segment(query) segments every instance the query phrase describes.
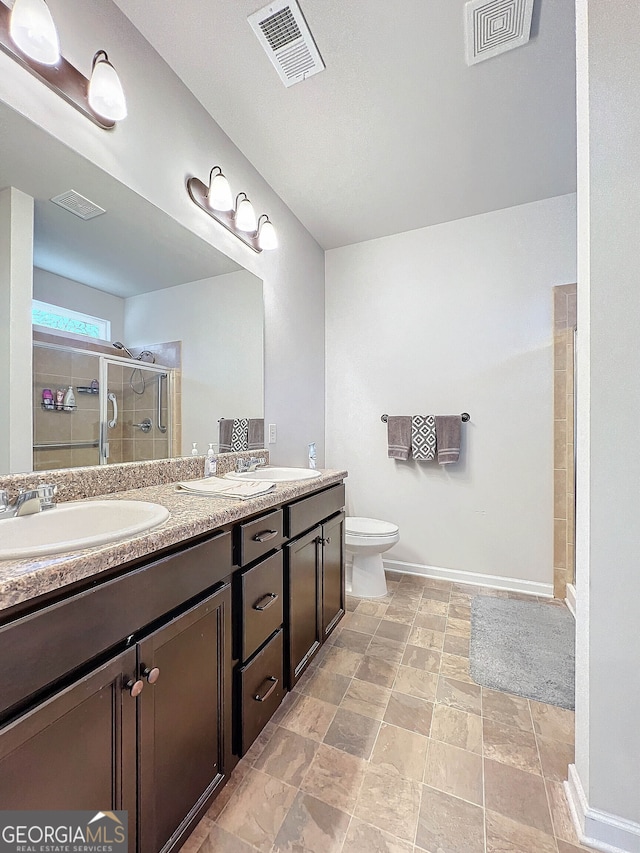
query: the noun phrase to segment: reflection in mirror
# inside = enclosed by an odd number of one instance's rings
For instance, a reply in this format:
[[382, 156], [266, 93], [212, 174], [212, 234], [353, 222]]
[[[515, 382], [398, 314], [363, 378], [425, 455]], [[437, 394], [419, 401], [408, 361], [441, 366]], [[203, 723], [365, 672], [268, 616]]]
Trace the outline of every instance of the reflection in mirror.
[[[117, 358], [125, 354], [112, 347], [113, 341], [121, 341], [136, 357], [142, 349], [154, 352], [157, 364], [172, 370], [173, 405], [171, 415], [173, 433], [169, 454], [189, 455], [193, 441], [204, 455], [209, 442], [218, 443], [218, 422], [220, 418], [263, 417], [263, 307], [262, 282], [161, 210], [0, 103], [3, 151], [0, 161], [0, 189], [10, 185], [35, 198], [33, 299], [109, 321], [110, 340], [95, 340], [89, 345], [74, 333], [34, 330], [34, 343], [54, 343]], [[52, 203], [51, 199], [73, 188], [107, 212], [87, 221]], [[34, 413], [42, 411], [42, 390], [59, 381], [34, 383]], [[86, 450], [95, 453], [95, 465], [100, 461], [95, 448], [79, 448], [69, 465], [87, 464]], [[43, 428], [34, 417], [33, 445], [49, 442], [54, 436], [43, 437]], [[86, 380], [100, 377], [71, 377], [74, 390]], [[64, 428], [65, 433], [80, 421], [67, 418]], [[115, 455], [125, 452], [124, 445], [113, 447]], [[161, 452], [147, 444], [144, 452]], [[63, 429], [61, 419], [56, 418], [57, 430]], [[8, 318], [0, 318], [0, 324], [8, 324]]]

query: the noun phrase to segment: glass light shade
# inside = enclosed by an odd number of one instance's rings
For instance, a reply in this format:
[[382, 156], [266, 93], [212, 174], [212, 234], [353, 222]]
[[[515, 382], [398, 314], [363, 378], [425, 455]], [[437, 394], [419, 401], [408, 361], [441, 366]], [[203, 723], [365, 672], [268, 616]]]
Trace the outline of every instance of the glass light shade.
[[220, 211], [228, 211], [233, 209], [233, 198], [229, 183], [223, 174], [220, 173], [212, 177], [207, 196], [208, 204], [212, 209]]
[[60, 59], [60, 51], [58, 34], [49, 9], [44, 0], [16, 0], [11, 12], [9, 30], [11, 39], [20, 51], [31, 59], [44, 65], [56, 65]]
[[111, 63], [104, 59], [99, 59], [95, 63], [89, 84], [88, 91], [89, 106], [98, 116], [111, 121], [118, 121], [124, 119], [127, 115], [126, 99], [117, 73]]
[[239, 202], [236, 213], [235, 220], [236, 227], [241, 230], [247, 232], [252, 232], [256, 230], [257, 226], [257, 221], [255, 211], [251, 203], [247, 197]]
[[260, 248], [264, 250], [272, 250], [278, 248], [278, 242], [276, 230], [270, 220], [262, 222], [258, 237], [258, 243]]

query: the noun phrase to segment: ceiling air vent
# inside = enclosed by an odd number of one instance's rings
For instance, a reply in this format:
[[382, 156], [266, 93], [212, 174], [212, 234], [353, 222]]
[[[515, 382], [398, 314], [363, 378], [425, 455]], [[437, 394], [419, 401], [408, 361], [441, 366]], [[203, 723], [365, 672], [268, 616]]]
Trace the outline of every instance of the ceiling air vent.
[[534, 0], [470, 0], [465, 5], [467, 64], [472, 65], [523, 45], [529, 41]]
[[248, 20], [285, 86], [289, 87], [324, 70], [325, 66], [302, 13], [295, 0], [279, 0], [250, 15]]
[[100, 207], [83, 196], [74, 190], [69, 190], [51, 199], [52, 202], [84, 220], [88, 220], [96, 217], [107, 212], [106, 210]]

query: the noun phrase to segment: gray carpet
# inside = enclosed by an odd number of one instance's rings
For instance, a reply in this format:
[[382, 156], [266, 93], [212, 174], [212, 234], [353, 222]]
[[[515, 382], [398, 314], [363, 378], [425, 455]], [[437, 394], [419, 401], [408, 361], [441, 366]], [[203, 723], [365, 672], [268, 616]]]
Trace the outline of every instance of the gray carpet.
[[541, 603], [477, 595], [472, 601], [471, 611], [470, 668], [471, 676], [478, 684], [572, 710], [574, 709], [575, 645], [575, 621], [566, 607]]

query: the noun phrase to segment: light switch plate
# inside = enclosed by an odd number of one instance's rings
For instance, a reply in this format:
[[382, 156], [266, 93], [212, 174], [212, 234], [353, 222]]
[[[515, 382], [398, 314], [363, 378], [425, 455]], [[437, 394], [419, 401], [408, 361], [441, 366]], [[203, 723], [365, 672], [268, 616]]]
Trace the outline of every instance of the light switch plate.
[[275, 444], [277, 441], [277, 431], [276, 424], [269, 424], [268, 431], [268, 444]]

